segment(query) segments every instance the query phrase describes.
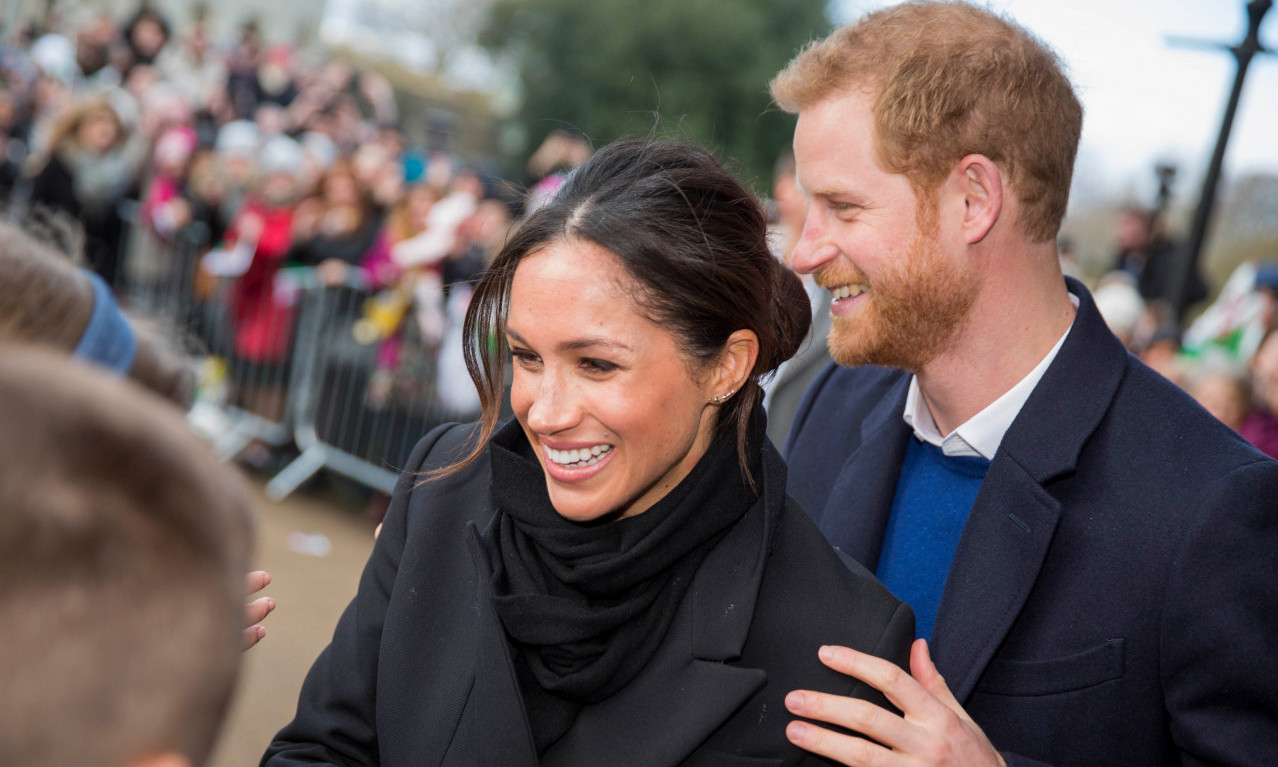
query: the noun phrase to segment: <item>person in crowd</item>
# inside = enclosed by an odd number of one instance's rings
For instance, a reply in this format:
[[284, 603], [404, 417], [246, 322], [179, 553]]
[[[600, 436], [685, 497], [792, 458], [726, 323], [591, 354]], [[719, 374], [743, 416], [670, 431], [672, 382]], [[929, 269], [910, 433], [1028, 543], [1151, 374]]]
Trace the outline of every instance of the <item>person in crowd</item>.
[[32, 205], [62, 212], [82, 223], [84, 231], [86, 256], [93, 269], [114, 286], [118, 263], [119, 245], [123, 228], [117, 207], [134, 183], [145, 152], [145, 143], [131, 140], [118, 113], [106, 98], [95, 98], [72, 105], [52, 124], [42, 152], [33, 158]]
[[[1177, 267], [1176, 246], [1160, 230], [1161, 222], [1147, 210], [1138, 206], [1130, 205], [1121, 209], [1116, 226], [1116, 235], [1118, 250], [1115, 260], [1115, 268], [1130, 273], [1135, 279], [1143, 299], [1149, 302], [1160, 302], [1169, 305], [1177, 299], [1173, 294]], [[1189, 305], [1207, 298], [1207, 287], [1196, 267], [1191, 274], [1186, 296]]]
[[524, 203], [524, 214], [530, 214], [553, 198], [564, 183], [569, 173], [588, 159], [594, 149], [583, 136], [557, 128], [551, 130], [530, 157], [526, 165], [528, 191]]
[[238, 400], [246, 409], [270, 421], [279, 422], [283, 419], [295, 317], [294, 294], [278, 288], [277, 277], [293, 245], [293, 219], [301, 194], [296, 176], [302, 161], [302, 150], [295, 140], [278, 135], [265, 143], [257, 160], [257, 175], [253, 186], [226, 231], [223, 247], [207, 254], [202, 261], [204, 271], [233, 279], [227, 301], [230, 318], [232, 370]]
[[0, 622], [5, 628], [0, 663], [0, 764], [51, 767], [202, 767], [207, 761], [232, 695], [240, 661], [240, 602], [251, 539], [248, 498], [242, 486], [189, 430], [179, 412], [143, 390], [52, 351], [29, 346], [5, 345], [0, 351], [0, 505]]
[[[190, 407], [195, 378], [181, 356], [155, 328], [138, 323], [124, 314], [100, 276], [76, 266], [71, 259], [50, 243], [10, 223], [0, 222], [0, 272], [7, 276], [0, 284], [0, 343], [14, 348], [36, 346], [66, 354], [118, 376], [124, 376], [182, 409]], [[276, 606], [270, 597], [258, 597], [245, 606], [244, 650], [250, 648], [266, 635], [260, 623]], [[255, 570], [247, 576], [247, 595], [263, 590], [270, 582], [270, 573]]]
[[1135, 278], [1127, 271], [1115, 270], [1102, 277], [1099, 281], [1093, 295], [1096, 307], [1109, 329], [1132, 353], [1138, 353], [1145, 339], [1144, 325], [1147, 317], [1146, 305], [1137, 287]]
[[0, 222], [0, 272], [6, 276], [0, 283], [0, 340], [50, 346], [68, 351], [134, 380], [184, 408], [192, 402], [194, 375], [160, 337], [143, 327], [135, 327], [121, 312], [103, 278], [74, 264], [70, 258], [13, 224]]
[[1261, 662], [1278, 643], [1278, 589], [1278, 526], [1274, 522], [1278, 464], [1246, 444], [1180, 390], [1136, 361], [1107, 328], [1085, 286], [1062, 276], [1055, 242], [1066, 205], [1082, 119], [1081, 105], [1055, 54], [1012, 21], [966, 3], [910, 2], [872, 13], [804, 49], [771, 83], [778, 104], [798, 116], [794, 137], [798, 179], [811, 204], [793, 264], [830, 291], [832, 358], [801, 404], [787, 447], [790, 491], [836, 547], [863, 563], [917, 612], [919, 632], [907, 674], [854, 649], [824, 647], [822, 661], [880, 690], [903, 711], [900, 716], [811, 687], [787, 699], [790, 712], [862, 732], [866, 739], [798, 720], [789, 727], [794, 743], [845, 764], [1263, 765], [1278, 752], [1278, 666]]
[[[808, 304], [800, 282], [768, 252], [765, 217], [753, 197], [704, 150], [677, 144], [618, 143], [600, 151], [512, 236], [481, 280], [467, 316], [467, 359], [484, 405], [479, 426], [444, 425], [421, 440], [398, 487], [356, 597], [303, 686], [296, 718], [276, 736], [262, 765], [613, 764], [671, 765], [695, 762], [819, 763], [785, 741], [782, 698], [793, 687], [810, 685], [859, 695], [868, 688], [825, 668], [811, 654], [820, 641], [850, 641], [891, 663], [902, 663], [914, 628], [910, 614], [861, 568], [843, 560], [785, 495], [785, 467], [764, 436], [758, 379], [795, 351], [809, 324]], [[513, 354], [512, 421], [498, 423], [508, 353]]]
[[280, 315], [281, 309], [274, 290], [274, 275], [284, 263], [294, 243], [294, 218], [301, 192], [296, 181], [296, 175], [301, 163], [301, 148], [291, 139], [279, 135], [266, 142], [257, 158], [255, 187], [247, 196], [226, 232], [227, 243], [249, 256], [247, 265], [236, 285], [231, 309], [237, 319], [236, 351], [249, 362], [277, 363], [285, 356], [289, 342], [288, 321]]
[[[826, 339], [830, 325], [830, 315], [820, 290], [810, 275], [800, 275], [812, 306], [812, 324], [808, 335], [798, 353], [779, 367], [774, 377], [764, 382], [764, 406], [768, 415], [768, 436], [776, 445], [783, 445], [801, 398], [815, 376], [829, 360]], [[779, 158], [774, 172], [773, 197], [778, 213], [778, 227], [774, 234], [774, 252], [787, 266], [791, 265], [794, 249], [800, 238], [807, 213], [807, 201], [797, 184], [793, 153], [788, 151]]]
[[371, 202], [357, 179], [351, 162], [342, 160], [330, 167], [321, 178], [317, 195], [299, 204], [293, 218], [293, 244], [286, 258], [293, 263], [305, 266], [317, 266], [320, 277], [326, 285], [340, 285], [346, 281], [351, 267], [359, 266], [374, 244], [382, 225], [382, 217], [375, 214]]
[[207, 5], [199, 4], [193, 10], [191, 23], [172, 44], [162, 49], [155, 63], [157, 69], [164, 79], [172, 83], [197, 110], [206, 109], [219, 89], [224, 88], [227, 76], [225, 63], [216, 51], [208, 30], [207, 18], [208, 10]]
[[1254, 446], [1271, 457], [1278, 458], [1278, 328], [1271, 328], [1263, 338], [1250, 363], [1251, 383], [1253, 395], [1253, 407], [1239, 428], [1240, 434]]
[[131, 17], [124, 27], [123, 34], [127, 53], [126, 63], [121, 73], [126, 79], [134, 68], [142, 66], [151, 67], [155, 66], [169, 40], [171, 34], [169, 25], [162, 15], [154, 9], [144, 6]]
[[1248, 377], [1245, 372], [1226, 364], [1209, 364], [1201, 365], [1194, 373], [1188, 382], [1187, 391], [1205, 410], [1235, 431], [1239, 431], [1252, 409], [1252, 388]]
[[1157, 323], [1139, 354], [1140, 361], [1173, 383], [1184, 388], [1187, 376], [1187, 364], [1182, 354], [1181, 334], [1178, 325], [1173, 321]]

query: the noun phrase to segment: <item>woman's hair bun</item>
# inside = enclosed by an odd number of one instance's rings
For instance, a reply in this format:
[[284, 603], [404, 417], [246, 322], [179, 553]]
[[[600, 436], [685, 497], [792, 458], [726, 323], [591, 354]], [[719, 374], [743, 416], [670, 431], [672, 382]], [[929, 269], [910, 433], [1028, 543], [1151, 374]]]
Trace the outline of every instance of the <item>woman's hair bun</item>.
[[759, 372], [766, 372], [776, 369], [783, 362], [796, 354], [810, 329], [812, 317], [810, 299], [798, 275], [779, 261], [774, 261], [771, 271], [772, 291], [774, 302], [770, 312], [775, 339], [769, 359], [763, 362], [766, 366]]

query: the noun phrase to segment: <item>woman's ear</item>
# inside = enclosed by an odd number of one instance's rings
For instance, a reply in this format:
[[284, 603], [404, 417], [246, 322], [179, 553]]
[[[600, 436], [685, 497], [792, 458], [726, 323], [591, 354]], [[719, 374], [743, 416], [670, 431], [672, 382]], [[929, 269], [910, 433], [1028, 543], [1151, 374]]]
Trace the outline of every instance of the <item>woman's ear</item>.
[[758, 356], [759, 346], [757, 335], [753, 331], [741, 328], [730, 335], [720, 355], [710, 380], [708, 398], [718, 397], [739, 391], [745, 384], [754, 368]]

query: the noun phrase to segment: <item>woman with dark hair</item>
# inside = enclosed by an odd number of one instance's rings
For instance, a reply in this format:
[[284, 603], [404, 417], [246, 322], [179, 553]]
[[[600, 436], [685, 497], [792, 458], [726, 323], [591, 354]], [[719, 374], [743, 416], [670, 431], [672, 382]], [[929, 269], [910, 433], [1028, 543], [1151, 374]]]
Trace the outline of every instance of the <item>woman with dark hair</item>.
[[[823, 642], [855, 647], [904, 665], [913, 635], [913, 614], [860, 567], [841, 557], [785, 493], [785, 466], [765, 436], [758, 380], [795, 352], [810, 323], [807, 298], [798, 279], [768, 253], [765, 217], [755, 200], [704, 150], [680, 144], [620, 143], [604, 148], [572, 175], [556, 198], [531, 215], [499, 253], [477, 287], [466, 317], [466, 360], [484, 405], [479, 426], [441, 426], [420, 443], [399, 486], [355, 599], [304, 684], [296, 719], [281, 731], [263, 759], [263, 765], [562, 765], [823, 764], [786, 741], [785, 694], [811, 688], [884, 702], [869, 688], [820, 664], [816, 652]], [[498, 423], [503, 384], [513, 358], [512, 421]]]

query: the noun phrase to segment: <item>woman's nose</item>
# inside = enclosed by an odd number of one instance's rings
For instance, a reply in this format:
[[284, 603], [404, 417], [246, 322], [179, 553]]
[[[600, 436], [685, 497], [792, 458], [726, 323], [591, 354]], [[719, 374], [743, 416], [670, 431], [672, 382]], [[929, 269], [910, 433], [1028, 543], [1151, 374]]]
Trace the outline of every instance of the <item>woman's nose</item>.
[[575, 425], [580, 419], [580, 407], [571, 386], [551, 374], [542, 374], [531, 390], [532, 397], [527, 417], [527, 426], [539, 434], [551, 434], [563, 431]]

